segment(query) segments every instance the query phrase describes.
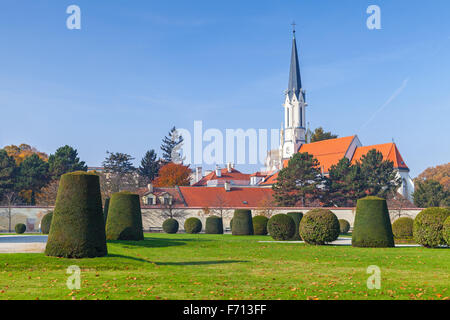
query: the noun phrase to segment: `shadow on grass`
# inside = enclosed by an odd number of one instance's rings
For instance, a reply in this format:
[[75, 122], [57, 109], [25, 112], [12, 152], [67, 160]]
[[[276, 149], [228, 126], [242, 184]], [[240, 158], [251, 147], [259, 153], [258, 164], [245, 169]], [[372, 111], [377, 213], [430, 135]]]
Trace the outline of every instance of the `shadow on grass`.
[[115, 244], [119, 244], [126, 248], [130, 248], [145, 247], [149, 248], [166, 247], [186, 245], [186, 242], [203, 241], [212, 241], [205, 239], [188, 239], [184, 238], [176, 239], [156, 238], [152, 238], [146, 237], [145, 240], [138, 241], [122, 240], [108, 240], [108, 243]]
[[236, 263], [246, 263], [250, 261], [240, 260], [223, 260], [201, 261], [192, 261], [170, 262], [162, 262], [152, 261], [140, 258], [129, 256], [122, 255], [118, 254], [108, 254], [108, 257], [117, 258], [121, 258], [128, 259], [139, 262], [150, 263], [160, 266], [181, 266], [208, 265], [225, 264]]

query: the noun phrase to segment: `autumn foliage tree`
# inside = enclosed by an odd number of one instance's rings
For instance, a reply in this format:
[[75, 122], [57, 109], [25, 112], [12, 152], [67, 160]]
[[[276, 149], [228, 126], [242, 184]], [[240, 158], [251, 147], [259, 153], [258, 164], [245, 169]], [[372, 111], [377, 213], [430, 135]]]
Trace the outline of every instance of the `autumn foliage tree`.
[[427, 180], [431, 180], [439, 182], [444, 188], [445, 190], [450, 192], [450, 163], [446, 163], [448, 164], [439, 165], [435, 167], [432, 167], [428, 168], [421, 173], [415, 180], [415, 182], [423, 182]]
[[159, 171], [159, 175], [154, 181], [154, 185], [157, 187], [167, 187], [182, 186], [186, 186], [190, 185], [190, 180], [191, 170], [189, 167], [182, 164], [168, 163], [162, 167]]
[[26, 144], [21, 144], [18, 146], [14, 145], [6, 146], [3, 148], [7, 153], [7, 154], [15, 159], [17, 165], [19, 165], [27, 158], [34, 154], [36, 154], [41, 160], [46, 161], [48, 160], [48, 156], [46, 153], [38, 151], [36, 148]]

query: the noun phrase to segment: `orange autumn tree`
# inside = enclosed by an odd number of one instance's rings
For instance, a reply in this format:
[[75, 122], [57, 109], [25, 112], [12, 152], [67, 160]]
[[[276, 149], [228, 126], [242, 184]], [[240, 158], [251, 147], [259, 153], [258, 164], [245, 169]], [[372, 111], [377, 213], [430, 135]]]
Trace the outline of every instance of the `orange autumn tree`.
[[167, 187], [182, 186], [186, 186], [190, 185], [190, 181], [191, 169], [187, 166], [180, 164], [173, 163], [171, 162], [161, 167], [159, 171], [158, 176], [154, 181], [154, 185], [157, 187]]
[[15, 160], [17, 165], [20, 165], [25, 159], [26, 158], [34, 154], [37, 154], [40, 159], [46, 162], [48, 161], [48, 156], [46, 153], [38, 151], [36, 148], [26, 144], [21, 144], [18, 146], [14, 145], [6, 146], [3, 148], [7, 153], [8, 155], [13, 157]]

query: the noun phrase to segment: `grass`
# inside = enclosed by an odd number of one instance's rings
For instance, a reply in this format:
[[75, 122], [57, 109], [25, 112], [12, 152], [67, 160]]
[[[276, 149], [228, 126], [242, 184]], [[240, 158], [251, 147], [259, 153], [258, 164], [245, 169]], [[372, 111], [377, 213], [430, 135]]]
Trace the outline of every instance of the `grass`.
[[[108, 241], [109, 256], [101, 258], [75, 260], [47, 257], [43, 254], [0, 254], [0, 299], [200, 299], [437, 299], [450, 299], [450, 249], [402, 248], [354, 248], [347, 246], [310, 246], [302, 244], [272, 243], [259, 243], [258, 240], [271, 240], [266, 236], [197, 235], [182, 234], [147, 234], [144, 241]], [[69, 290], [66, 286], [67, 277], [66, 268], [71, 265], [78, 265], [81, 269], [81, 290]], [[366, 272], [369, 265], [378, 265], [381, 270], [381, 290], [368, 290], [366, 283], [369, 276]]]

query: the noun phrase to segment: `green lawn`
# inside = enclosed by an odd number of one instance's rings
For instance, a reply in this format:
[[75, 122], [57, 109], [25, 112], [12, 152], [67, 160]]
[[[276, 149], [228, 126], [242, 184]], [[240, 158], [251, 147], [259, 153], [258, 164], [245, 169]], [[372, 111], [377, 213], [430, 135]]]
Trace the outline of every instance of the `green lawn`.
[[[0, 299], [302, 299], [450, 299], [450, 249], [401, 248], [379, 249], [367, 249], [344, 246], [310, 246], [302, 244], [258, 243], [258, 240], [270, 240], [270, 237], [256, 236], [165, 234], [147, 234], [144, 242], [108, 242], [109, 257], [75, 260], [47, 257], [43, 254], [0, 254]], [[72, 291], [66, 288], [66, 267], [77, 264], [81, 269], [81, 290]], [[381, 267], [381, 290], [368, 290], [366, 284], [368, 276], [366, 270], [371, 264]]]

